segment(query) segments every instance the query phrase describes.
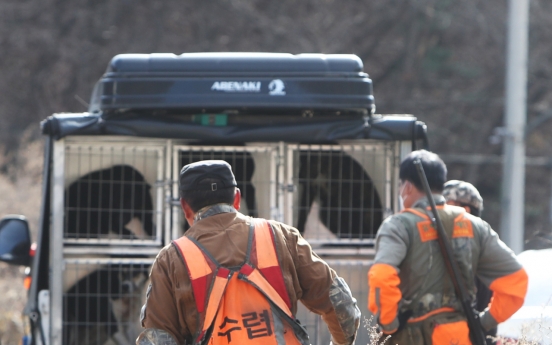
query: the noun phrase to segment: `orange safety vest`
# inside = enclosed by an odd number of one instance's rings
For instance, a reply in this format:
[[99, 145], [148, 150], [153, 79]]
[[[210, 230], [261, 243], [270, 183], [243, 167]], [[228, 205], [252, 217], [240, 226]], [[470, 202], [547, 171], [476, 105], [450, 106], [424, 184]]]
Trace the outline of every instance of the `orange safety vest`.
[[184, 236], [172, 242], [180, 252], [188, 271], [200, 320], [198, 329], [195, 334], [193, 344], [227, 345], [231, 343], [235, 345], [244, 344], [281, 345], [287, 344], [304, 345], [310, 344], [307, 332], [299, 323], [291, 312], [291, 304], [277, 256], [273, 230], [266, 220], [252, 218], [252, 223], [249, 231], [248, 246], [244, 263], [240, 267], [227, 268], [220, 265], [208, 251], [192, 238]]
[[[437, 319], [433, 320], [434, 326], [431, 336], [432, 344], [449, 344], [472, 345], [469, 334], [469, 328], [466, 320], [455, 320], [452, 322], [448, 321], [445, 316], [444, 321]], [[428, 215], [413, 208], [409, 208], [402, 211], [412, 213], [424, 219], [416, 223], [421, 242], [433, 241], [438, 239], [438, 234], [437, 230], [434, 226], [432, 221]], [[454, 220], [453, 225], [452, 238], [465, 237], [474, 238], [472, 225], [468, 218], [464, 215], [467, 213], [461, 212]], [[442, 307], [419, 317], [408, 320], [409, 324], [423, 321], [433, 316], [443, 313], [454, 313], [455, 309], [448, 307]], [[437, 206], [438, 210], [444, 206]], [[460, 315], [464, 314], [462, 311]]]
[[[439, 239], [437, 230], [434, 226], [432, 221], [428, 215], [424, 213], [412, 208], [408, 208], [403, 210], [402, 212], [408, 212], [416, 215], [424, 219], [424, 220], [418, 222], [417, 226], [421, 241], [425, 242]], [[468, 218], [466, 217], [466, 213], [462, 211], [454, 220], [453, 225], [452, 238], [465, 237], [473, 238], [474, 237], [472, 225]], [[443, 208], [443, 206], [437, 206], [437, 209]]]

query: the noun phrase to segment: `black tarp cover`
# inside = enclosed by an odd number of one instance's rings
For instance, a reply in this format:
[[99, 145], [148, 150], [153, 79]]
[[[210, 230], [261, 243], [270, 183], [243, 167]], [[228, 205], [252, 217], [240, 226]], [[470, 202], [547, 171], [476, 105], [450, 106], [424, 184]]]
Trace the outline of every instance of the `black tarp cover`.
[[307, 122], [246, 125], [241, 124], [222, 126], [209, 126], [181, 121], [178, 117], [170, 116], [155, 116], [143, 114], [131, 114], [105, 118], [101, 114], [79, 113], [55, 114], [49, 117], [41, 123], [43, 133], [57, 139], [72, 135], [113, 135], [190, 140], [200, 142], [219, 143], [230, 142], [291, 142], [322, 143], [335, 142], [339, 140], [364, 139], [395, 140], [414, 140], [421, 139], [426, 141], [426, 127], [423, 122], [417, 121], [415, 117], [402, 115], [362, 117], [351, 119], [336, 119]]

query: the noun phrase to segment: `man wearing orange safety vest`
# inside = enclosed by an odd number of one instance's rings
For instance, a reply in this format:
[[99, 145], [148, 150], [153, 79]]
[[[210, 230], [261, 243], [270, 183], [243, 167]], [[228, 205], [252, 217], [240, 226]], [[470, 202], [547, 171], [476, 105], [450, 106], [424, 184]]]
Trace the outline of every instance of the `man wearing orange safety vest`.
[[411, 152], [401, 163], [399, 173], [400, 184], [399, 189], [400, 199], [405, 208], [402, 212], [386, 219], [378, 231], [376, 239], [376, 253], [374, 263], [368, 274], [369, 291], [368, 308], [375, 316], [383, 332], [392, 336], [388, 343], [401, 345], [444, 344], [466, 345], [471, 343], [465, 315], [444, 262], [437, 239], [437, 232], [432, 223], [428, 200], [425, 194], [414, 163], [416, 159], [420, 160], [425, 171], [441, 219], [449, 238], [463, 279], [469, 293], [474, 301], [476, 292], [474, 278], [479, 278], [494, 294], [491, 303], [479, 316], [484, 330], [492, 329], [512, 315], [522, 306], [527, 289], [527, 275], [513, 253], [499, 238], [486, 222], [468, 213], [464, 208], [445, 204], [442, 193], [447, 171], [444, 163], [437, 155], [424, 150]]
[[346, 283], [322, 260], [318, 257], [296, 229], [279, 222], [249, 217], [239, 213], [241, 195], [229, 164], [223, 161], [211, 160], [188, 164], [182, 168], [179, 181], [182, 208], [190, 229], [180, 238], [161, 250], [152, 267], [150, 275], [151, 283], [141, 315], [141, 323], [145, 329], [136, 340], [138, 345], [215, 344], [287, 344], [306, 345], [310, 343], [305, 330], [294, 317], [299, 299], [309, 310], [321, 315], [328, 327], [334, 344], [347, 345], [354, 343], [360, 320], [360, 312]]

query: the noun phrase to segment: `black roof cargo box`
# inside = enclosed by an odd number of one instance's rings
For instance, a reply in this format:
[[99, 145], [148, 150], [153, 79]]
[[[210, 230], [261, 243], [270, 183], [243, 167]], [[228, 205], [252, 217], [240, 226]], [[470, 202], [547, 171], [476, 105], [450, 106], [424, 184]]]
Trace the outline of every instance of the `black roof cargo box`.
[[43, 133], [58, 139], [70, 135], [116, 135], [158, 138], [184, 139], [196, 143], [292, 142], [309, 143], [333, 143], [343, 140], [369, 139], [382, 140], [422, 140], [427, 147], [426, 125], [415, 117], [407, 115], [376, 115], [371, 81], [363, 70], [363, 64], [358, 56], [350, 54], [301, 54], [297, 55], [278, 53], [188, 53], [180, 55], [158, 54], [120, 54], [112, 59], [106, 72], [95, 86], [88, 112], [79, 114], [54, 114], [41, 123]]
[[123, 54], [115, 56], [109, 64], [106, 72], [96, 85], [93, 93], [89, 112], [112, 113], [131, 110], [177, 109], [193, 111], [225, 111], [232, 110], [241, 112], [253, 109], [288, 110], [314, 110], [357, 111], [373, 115], [375, 107], [372, 91], [372, 82], [363, 70], [363, 64], [358, 56], [349, 54], [302, 54], [296, 55], [280, 53], [186, 53], [181, 55], [159, 53], [155, 54]]

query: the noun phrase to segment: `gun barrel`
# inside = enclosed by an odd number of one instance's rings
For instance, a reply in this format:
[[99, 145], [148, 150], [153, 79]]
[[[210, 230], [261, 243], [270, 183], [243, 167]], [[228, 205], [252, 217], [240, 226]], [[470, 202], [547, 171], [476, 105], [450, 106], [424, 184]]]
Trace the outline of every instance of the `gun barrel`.
[[447, 235], [437, 210], [435, 202], [424, 170], [421, 162], [418, 158], [414, 162], [432, 211], [433, 217], [432, 221], [437, 229], [438, 237], [442, 255], [455, 288], [456, 293], [460, 300], [465, 313], [472, 340], [475, 345], [485, 345], [486, 343], [482, 326], [474, 312], [471, 306], [471, 300], [467, 291], [457, 263], [454, 258], [453, 252]]

